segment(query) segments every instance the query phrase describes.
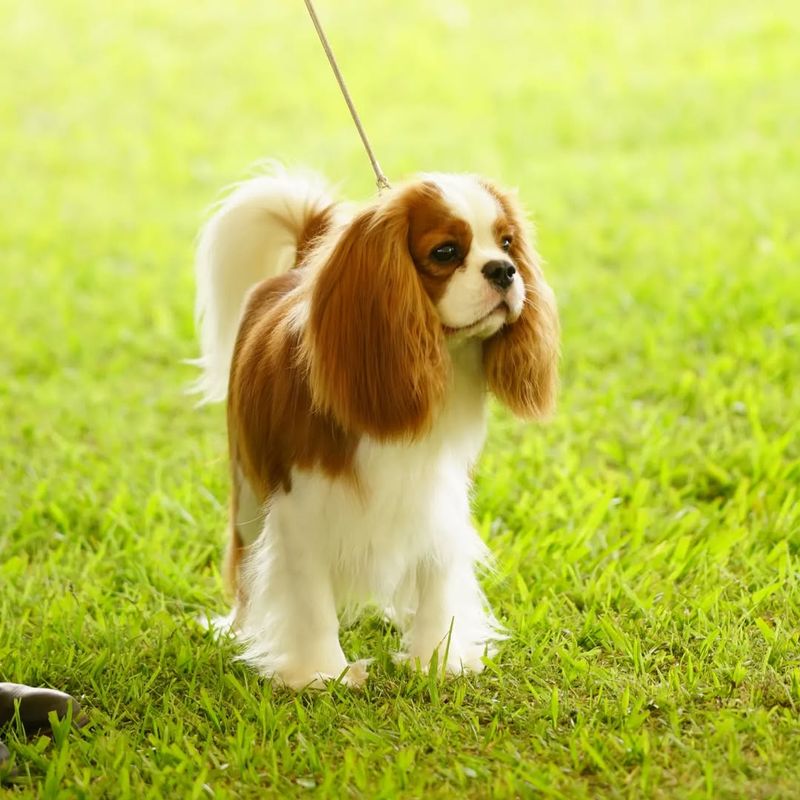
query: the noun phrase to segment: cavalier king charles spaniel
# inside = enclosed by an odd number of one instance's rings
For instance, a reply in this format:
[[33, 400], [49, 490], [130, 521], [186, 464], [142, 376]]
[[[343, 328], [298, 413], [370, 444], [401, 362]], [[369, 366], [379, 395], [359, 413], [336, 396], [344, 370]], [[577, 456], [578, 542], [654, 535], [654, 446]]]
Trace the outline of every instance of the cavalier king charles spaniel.
[[424, 668], [435, 662], [443, 673], [480, 672], [483, 658], [504, 635], [479, 585], [476, 570], [487, 558], [487, 549], [473, 527], [470, 512], [471, 475], [485, 438], [488, 393], [524, 418], [540, 417], [552, 407], [557, 386], [559, 323], [553, 292], [547, 283], [516, 196], [473, 174], [424, 174], [356, 210], [335, 202], [320, 178], [277, 170], [239, 185], [217, 208], [201, 234], [197, 259], [197, 316], [200, 323], [202, 376], [196, 385], [206, 401], [226, 399], [232, 488], [226, 578], [235, 600], [231, 614], [217, 622], [241, 641], [246, 662], [288, 687], [319, 686], [334, 678], [355, 686], [366, 680], [365, 661], [349, 662], [339, 642], [339, 613], [377, 602], [403, 633], [404, 658]]

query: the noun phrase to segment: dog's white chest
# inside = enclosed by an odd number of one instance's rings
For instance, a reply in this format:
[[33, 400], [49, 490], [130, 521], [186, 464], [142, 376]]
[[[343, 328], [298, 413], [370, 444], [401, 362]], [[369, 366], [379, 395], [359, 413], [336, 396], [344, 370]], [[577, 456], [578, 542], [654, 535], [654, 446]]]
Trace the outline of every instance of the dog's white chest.
[[484, 397], [480, 386], [478, 354], [467, 352], [455, 364], [453, 391], [433, 429], [421, 440], [405, 443], [382, 443], [366, 437], [360, 442], [356, 457], [357, 487], [349, 480], [331, 478], [318, 471], [294, 471], [291, 492], [272, 499], [269, 515], [282, 531], [292, 531], [291, 537], [301, 537], [318, 553], [325, 553], [327, 563], [333, 565], [338, 603], [358, 603], [371, 599], [383, 601], [393, 594], [412, 566], [425, 558], [445, 558], [463, 534], [472, 537], [469, 502], [470, 471], [479, 455], [485, 433]]

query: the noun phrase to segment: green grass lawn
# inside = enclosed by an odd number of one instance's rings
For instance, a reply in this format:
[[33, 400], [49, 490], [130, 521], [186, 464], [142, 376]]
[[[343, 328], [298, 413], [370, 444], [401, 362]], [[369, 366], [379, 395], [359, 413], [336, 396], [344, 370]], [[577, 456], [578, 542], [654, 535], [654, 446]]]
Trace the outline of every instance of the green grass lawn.
[[301, 3], [56, 0], [45, 4], [2, 0], [0, 87], [0, 312], [0, 680], [52, 685], [82, 697], [93, 723], [51, 743], [2, 733], [23, 776], [9, 797], [559, 797], [800, 798], [800, 46], [796, 0], [663, 2], [424, 0], [317, 0], [355, 97], [389, 179], [424, 169], [477, 171], [519, 188], [536, 222], [563, 320], [563, 391], [557, 416], [545, 426], [524, 426], [496, 407], [477, 481], [474, 517], [499, 562], [485, 588], [512, 636], [483, 675], [440, 683], [392, 666], [398, 635], [372, 617], [343, 633], [346, 653], [376, 659], [367, 688], [291, 696], [258, 678], [192, 623], [198, 611], [224, 611], [219, 569], [228, 492], [223, 408], [194, 409], [181, 390], [195, 376], [180, 360], [194, 356], [192, 255], [196, 230], [219, 189], [265, 155], [314, 166], [358, 199], [373, 192], [372, 175]]

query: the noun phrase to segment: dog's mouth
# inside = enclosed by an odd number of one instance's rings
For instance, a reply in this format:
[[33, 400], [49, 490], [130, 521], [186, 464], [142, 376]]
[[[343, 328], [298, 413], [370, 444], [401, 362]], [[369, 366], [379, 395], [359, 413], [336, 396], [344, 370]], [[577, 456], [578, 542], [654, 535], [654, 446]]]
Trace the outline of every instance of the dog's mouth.
[[[456, 327], [448, 326], [443, 324], [443, 330], [446, 336], [464, 335], [468, 336], [472, 333], [477, 332], [491, 321], [505, 322], [509, 311], [509, 308], [505, 301], [501, 300], [497, 305], [484, 315], [472, 323], [465, 326]], [[499, 316], [502, 315], [502, 320]]]

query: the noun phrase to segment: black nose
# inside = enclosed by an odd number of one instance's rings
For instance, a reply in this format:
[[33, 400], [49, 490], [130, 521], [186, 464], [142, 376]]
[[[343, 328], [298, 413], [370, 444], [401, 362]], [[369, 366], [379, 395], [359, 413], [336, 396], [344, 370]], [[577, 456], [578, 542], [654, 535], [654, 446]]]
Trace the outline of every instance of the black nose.
[[485, 264], [481, 270], [486, 279], [494, 286], [504, 291], [511, 285], [516, 271], [515, 267], [510, 262], [502, 260], [493, 260]]

